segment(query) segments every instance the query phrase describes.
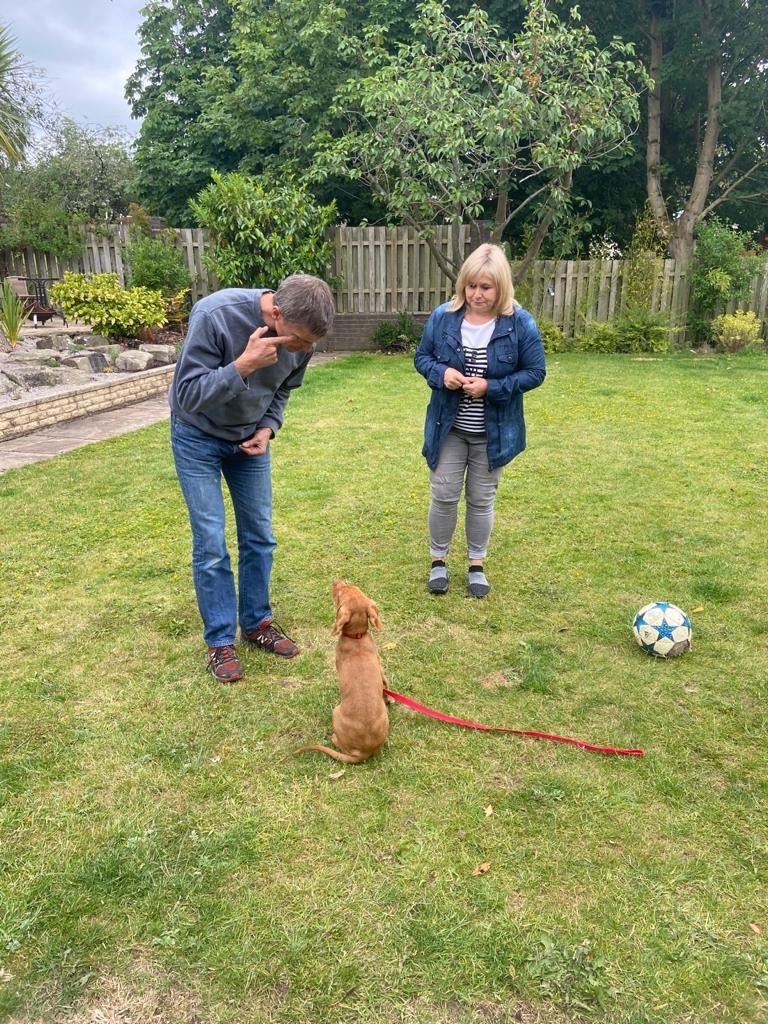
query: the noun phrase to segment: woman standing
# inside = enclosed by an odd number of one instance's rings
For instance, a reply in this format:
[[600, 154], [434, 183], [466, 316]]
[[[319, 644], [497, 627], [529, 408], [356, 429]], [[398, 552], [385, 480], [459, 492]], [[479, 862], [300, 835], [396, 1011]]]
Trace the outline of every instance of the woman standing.
[[501, 247], [485, 243], [472, 252], [459, 271], [454, 298], [432, 312], [415, 355], [415, 365], [432, 390], [426, 417], [423, 453], [430, 469], [431, 497], [428, 521], [432, 562], [428, 583], [430, 593], [445, 594], [450, 584], [446, 560], [456, 526], [458, 501], [464, 489], [466, 506], [465, 530], [469, 563], [467, 582], [470, 595], [484, 599], [491, 589], [483, 568], [494, 519], [495, 496], [503, 467], [526, 447], [522, 395], [543, 383], [545, 375], [545, 358], [539, 330], [532, 316], [516, 302], [509, 263]]

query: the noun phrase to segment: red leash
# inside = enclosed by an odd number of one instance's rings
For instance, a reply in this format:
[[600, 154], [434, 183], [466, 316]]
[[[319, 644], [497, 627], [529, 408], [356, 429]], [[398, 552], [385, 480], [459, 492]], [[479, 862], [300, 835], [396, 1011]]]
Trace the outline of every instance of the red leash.
[[490, 726], [469, 721], [447, 715], [429, 708], [415, 701], [408, 697], [385, 688], [384, 694], [411, 709], [441, 721], [469, 728], [486, 731], [493, 731], [513, 734], [554, 741], [573, 745], [588, 751], [606, 754], [633, 756], [644, 756], [644, 750], [632, 748], [619, 748], [608, 746], [596, 745], [572, 738], [531, 730], [523, 730], [511, 728]]

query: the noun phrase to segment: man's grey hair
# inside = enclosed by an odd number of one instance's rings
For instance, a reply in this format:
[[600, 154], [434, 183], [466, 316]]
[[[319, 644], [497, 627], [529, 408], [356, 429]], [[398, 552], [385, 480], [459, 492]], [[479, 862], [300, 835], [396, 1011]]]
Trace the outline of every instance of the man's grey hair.
[[273, 300], [279, 307], [284, 320], [291, 324], [307, 328], [314, 337], [322, 338], [331, 330], [335, 313], [333, 294], [327, 283], [311, 275], [295, 274], [287, 277], [282, 281], [273, 296]]

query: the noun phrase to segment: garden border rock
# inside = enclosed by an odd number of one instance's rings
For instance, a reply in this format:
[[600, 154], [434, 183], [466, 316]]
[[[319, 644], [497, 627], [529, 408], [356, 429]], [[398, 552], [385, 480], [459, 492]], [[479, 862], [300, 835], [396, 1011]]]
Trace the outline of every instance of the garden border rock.
[[58, 423], [125, 406], [167, 393], [175, 368], [173, 364], [133, 373], [120, 379], [83, 385], [55, 395], [24, 399], [0, 405], [0, 441], [9, 440]]

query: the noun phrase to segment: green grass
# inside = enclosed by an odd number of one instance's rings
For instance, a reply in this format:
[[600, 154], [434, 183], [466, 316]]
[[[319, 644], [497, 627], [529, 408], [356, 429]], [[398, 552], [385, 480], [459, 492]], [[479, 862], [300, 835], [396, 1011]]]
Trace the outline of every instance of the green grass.
[[[551, 357], [546, 385], [526, 398], [529, 450], [506, 470], [487, 570], [495, 589], [484, 603], [464, 596], [461, 537], [452, 558], [454, 586], [443, 600], [426, 594], [428, 477], [419, 449], [427, 389], [406, 358], [360, 356], [315, 368], [289, 405], [287, 427], [274, 445], [276, 559], [272, 590], [277, 620], [303, 645], [302, 657], [287, 663], [245, 651], [246, 681], [221, 688], [207, 677], [190, 576], [188, 527], [162, 424], [0, 476], [3, 654], [0, 783], [0, 1020], [175, 1024], [513, 1022], [691, 1024], [764, 1021], [768, 994], [768, 865], [765, 682], [768, 671], [768, 594], [766, 497], [768, 360], [758, 357]], [[355, 582], [377, 600], [384, 624], [379, 650], [393, 688], [460, 717], [646, 749], [645, 759], [606, 757], [551, 743], [461, 730], [394, 707], [385, 751], [362, 766], [344, 768], [319, 754], [291, 756], [299, 744], [327, 740], [337, 689], [333, 665], [331, 581], [337, 575]], [[693, 615], [694, 650], [669, 663], [644, 656], [630, 634], [633, 613], [655, 598], [673, 600]]]

